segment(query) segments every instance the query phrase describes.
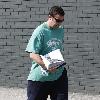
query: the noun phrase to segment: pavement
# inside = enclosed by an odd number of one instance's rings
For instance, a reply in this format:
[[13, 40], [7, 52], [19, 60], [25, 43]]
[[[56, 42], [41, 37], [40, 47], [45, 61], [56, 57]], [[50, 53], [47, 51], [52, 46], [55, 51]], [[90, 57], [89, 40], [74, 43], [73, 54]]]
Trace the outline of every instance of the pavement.
[[[18, 88], [10, 88], [0, 87], [0, 100], [27, 100], [26, 91], [26, 89]], [[91, 95], [79, 93], [69, 93], [69, 99], [67, 100], [100, 100], [100, 95]], [[50, 100], [49, 95], [47, 100]]]

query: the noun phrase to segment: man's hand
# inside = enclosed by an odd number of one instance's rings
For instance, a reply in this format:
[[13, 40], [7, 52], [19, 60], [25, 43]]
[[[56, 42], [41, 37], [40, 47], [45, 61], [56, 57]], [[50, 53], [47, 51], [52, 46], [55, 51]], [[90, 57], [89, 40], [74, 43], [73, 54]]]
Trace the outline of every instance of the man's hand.
[[57, 67], [50, 67], [48, 70], [50, 73], [55, 72], [57, 69]]

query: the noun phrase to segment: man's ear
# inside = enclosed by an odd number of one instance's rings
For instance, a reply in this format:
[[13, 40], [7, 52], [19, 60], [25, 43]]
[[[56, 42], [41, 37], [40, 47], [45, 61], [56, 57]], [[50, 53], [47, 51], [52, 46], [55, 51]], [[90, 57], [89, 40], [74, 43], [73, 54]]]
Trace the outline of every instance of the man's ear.
[[47, 17], [51, 18], [53, 16], [50, 15]]
[[52, 20], [52, 16], [50, 14], [48, 17], [49, 20]]

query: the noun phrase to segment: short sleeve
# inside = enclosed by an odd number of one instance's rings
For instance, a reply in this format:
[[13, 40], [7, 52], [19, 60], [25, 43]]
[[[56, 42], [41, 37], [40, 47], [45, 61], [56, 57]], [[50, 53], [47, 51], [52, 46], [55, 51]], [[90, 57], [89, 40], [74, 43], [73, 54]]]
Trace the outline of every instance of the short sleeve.
[[43, 40], [42, 42], [42, 36], [41, 32], [36, 33], [35, 31], [34, 31], [28, 43], [25, 51], [31, 53], [31, 52], [36, 53], [38, 53], [39, 54], [42, 48], [42, 44]]

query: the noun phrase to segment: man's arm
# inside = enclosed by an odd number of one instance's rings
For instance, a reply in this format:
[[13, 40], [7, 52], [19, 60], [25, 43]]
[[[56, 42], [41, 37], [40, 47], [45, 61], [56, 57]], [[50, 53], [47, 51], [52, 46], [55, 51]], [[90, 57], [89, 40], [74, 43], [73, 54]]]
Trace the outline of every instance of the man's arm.
[[[31, 53], [30, 54], [30, 58], [40, 65], [42, 68], [47, 70], [46, 66], [45, 65], [42, 59], [39, 54]], [[56, 69], [56, 67], [54, 68], [55, 67], [48, 69], [49, 72], [54, 72]]]
[[45, 65], [42, 59], [39, 54], [31, 53], [30, 54], [30, 58], [33, 60], [45, 69], [46, 69]]

